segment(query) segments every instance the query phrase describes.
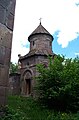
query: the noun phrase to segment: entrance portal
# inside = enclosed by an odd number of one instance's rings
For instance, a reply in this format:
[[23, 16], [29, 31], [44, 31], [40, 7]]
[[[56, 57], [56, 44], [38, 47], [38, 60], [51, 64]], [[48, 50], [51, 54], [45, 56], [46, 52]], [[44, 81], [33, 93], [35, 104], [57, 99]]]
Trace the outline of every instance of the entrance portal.
[[30, 95], [31, 93], [31, 80], [30, 79], [26, 79], [26, 95]]
[[31, 70], [26, 70], [28, 71], [25, 71], [22, 78], [22, 83], [21, 88], [22, 92], [21, 90], [22, 95], [26, 95], [27, 96], [31, 95], [32, 84], [31, 86], [32, 82], [31, 84], [32, 80], [32, 75], [30, 71]]

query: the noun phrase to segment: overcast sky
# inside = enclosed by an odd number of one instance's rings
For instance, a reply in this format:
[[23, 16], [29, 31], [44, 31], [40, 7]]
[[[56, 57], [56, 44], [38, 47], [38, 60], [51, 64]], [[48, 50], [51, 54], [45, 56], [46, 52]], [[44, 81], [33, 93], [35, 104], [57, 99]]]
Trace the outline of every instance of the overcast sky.
[[[42, 24], [54, 37], [54, 41], [55, 41], [53, 45], [54, 52], [62, 54], [66, 53], [65, 54], [71, 57], [75, 55], [79, 55], [79, 18], [79, 0], [17, 0], [16, 3], [15, 17], [14, 28], [13, 38], [12, 49], [11, 61], [15, 63], [16, 62], [18, 61], [18, 54], [24, 55], [28, 53], [29, 49], [29, 46], [28, 37], [34, 30], [39, 24], [39, 18], [42, 18]], [[71, 53], [69, 54], [68, 54], [70, 51], [71, 49]], [[76, 47], [74, 49], [73, 51], [73, 47]], [[72, 52], [73, 55], [71, 55]], [[75, 46], [74, 45], [75, 43]]]

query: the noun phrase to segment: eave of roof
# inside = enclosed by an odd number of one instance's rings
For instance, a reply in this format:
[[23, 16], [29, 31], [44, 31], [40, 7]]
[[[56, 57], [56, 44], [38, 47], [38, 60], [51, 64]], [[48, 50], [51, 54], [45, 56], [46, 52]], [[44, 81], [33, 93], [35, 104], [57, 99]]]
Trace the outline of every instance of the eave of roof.
[[38, 51], [34, 50], [32, 51], [31, 51], [27, 54], [25, 56], [21, 56], [19, 59], [20, 61], [27, 58], [37, 55], [38, 56], [48, 56], [49, 55], [53, 56], [56, 55], [52, 52], [48, 51], [43, 50], [45, 51], [41, 50], [36, 50]]

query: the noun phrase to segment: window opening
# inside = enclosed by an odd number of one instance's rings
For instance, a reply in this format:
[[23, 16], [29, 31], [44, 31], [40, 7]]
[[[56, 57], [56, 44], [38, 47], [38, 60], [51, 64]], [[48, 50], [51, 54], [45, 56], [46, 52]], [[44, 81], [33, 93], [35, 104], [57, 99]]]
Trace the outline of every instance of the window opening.
[[33, 47], [35, 43], [33, 40]]

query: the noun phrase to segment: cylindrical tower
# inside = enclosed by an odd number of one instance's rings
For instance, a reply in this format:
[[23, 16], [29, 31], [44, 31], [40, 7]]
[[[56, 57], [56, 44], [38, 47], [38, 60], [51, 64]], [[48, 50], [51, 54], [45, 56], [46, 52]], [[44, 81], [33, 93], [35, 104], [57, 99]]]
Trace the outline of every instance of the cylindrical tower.
[[45, 51], [49, 54], [52, 54], [52, 45], [53, 37], [41, 24], [40, 22], [40, 24], [32, 33], [28, 38], [28, 39], [30, 43], [30, 51], [34, 51], [32, 50], [36, 51], [40, 50], [38, 51], [42, 50], [40, 51]]

